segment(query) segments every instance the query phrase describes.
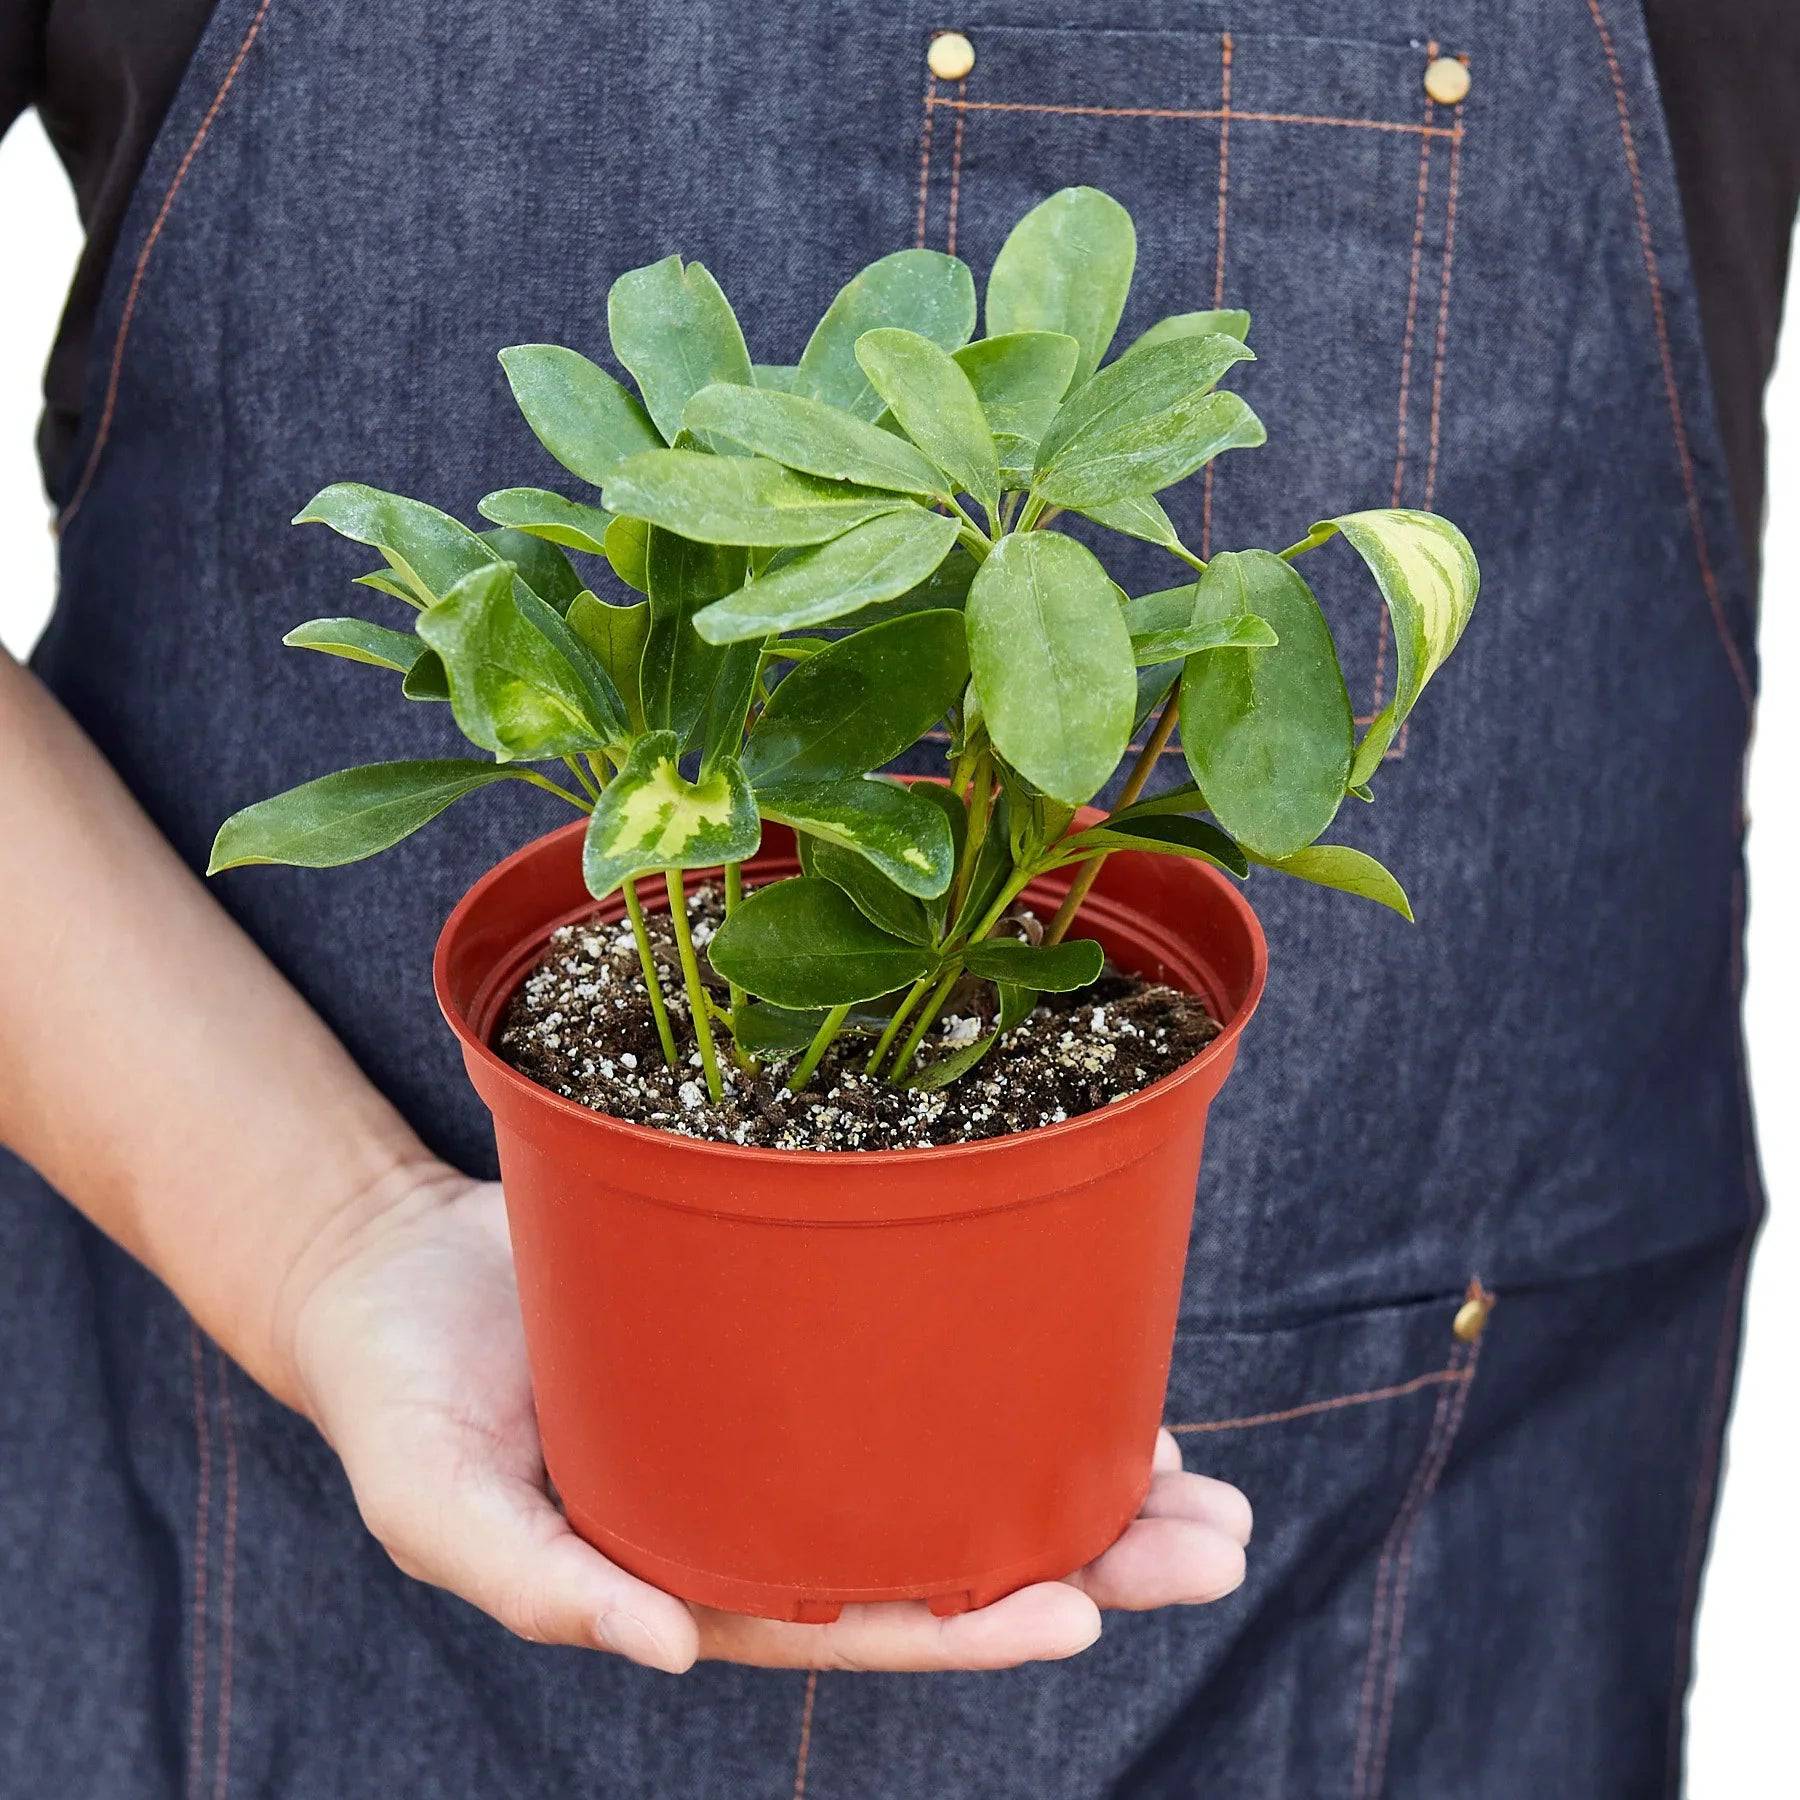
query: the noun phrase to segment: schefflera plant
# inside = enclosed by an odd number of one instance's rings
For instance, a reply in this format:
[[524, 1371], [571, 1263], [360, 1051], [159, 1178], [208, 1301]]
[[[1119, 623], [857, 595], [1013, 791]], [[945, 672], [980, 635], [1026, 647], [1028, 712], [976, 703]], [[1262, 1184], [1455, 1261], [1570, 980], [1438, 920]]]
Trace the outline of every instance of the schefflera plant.
[[[588, 813], [583, 872], [596, 901], [621, 890], [666, 1058], [697, 1058], [715, 1100], [729, 1078], [715, 1033], [745, 1071], [761, 1057], [794, 1058], [787, 1085], [800, 1090], [841, 1032], [871, 1035], [868, 1072], [932, 1088], [963, 1075], [1049, 991], [1074, 992], [1100, 975], [1101, 945], [1066, 934], [1106, 855], [1122, 849], [1202, 859], [1243, 878], [1256, 864], [1412, 913], [1397, 879], [1361, 850], [1319, 842], [1348, 794], [1367, 800], [1386, 750], [1469, 621], [1480, 577], [1467, 540], [1438, 515], [1381, 509], [1319, 521], [1288, 547], [1195, 555], [1155, 497], [1225, 453], [1264, 442], [1262, 422], [1220, 379], [1252, 358], [1245, 312], [1199, 311], [1166, 317], [1108, 361], [1132, 282], [1136, 235], [1127, 211], [1098, 189], [1069, 188], [1038, 205], [1014, 227], [989, 274], [980, 339], [972, 273], [952, 256], [910, 249], [879, 259], [841, 289], [794, 365], [754, 364], [732, 307], [705, 267], [673, 257], [620, 276], [607, 298], [611, 349], [636, 391], [570, 348], [527, 344], [500, 353], [514, 396], [542, 445], [595, 499], [515, 486], [483, 498], [481, 533], [424, 504], [355, 484], [330, 486], [299, 514], [380, 551], [385, 565], [358, 580], [415, 608], [412, 634], [358, 618], [314, 619], [284, 641], [398, 672], [407, 698], [444, 701], [485, 759], [387, 763], [326, 776], [239, 812], [219, 830], [211, 871], [262, 861], [329, 867], [385, 850], [478, 786], [523, 779]], [[1359, 739], [1329, 625], [1295, 561], [1340, 536], [1364, 560], [1390, 613], [1397, 649], [1394, 694]], [[1068, 524], [1157, 545], [1185, 570], [1178, 585], [1131, 598]], [[667, 894], [693, 1051], [682, 1048], [651, 950], [639, 882], [660, 874]], [[920, 1069], [917, 1054], [959, 982], [993, 984], [992, 1029]], [[684, 903], [683, 871], [719, 868], [726, 916], [706, 948], [724, 999], [703, 978]], [[770, 818], [795, 830], [802, 874], [745, 891], [741, 873]], [[875, 772], [941, 724], [947, 726], [949, 782], [902, 785]], [[1034, 878], [1073, 867], [1064, 901], [1040, 933], [1014, 929], [1014, 905]], [[1190, 781], [1149, 798], [1143, 789], [1179, 723]], [[1140, 729], [1146, 736], [1109, 814], [1084, 827], [1075, 814], [1113, 781]], [[603, 598], [569, 553], [634, 593]]]

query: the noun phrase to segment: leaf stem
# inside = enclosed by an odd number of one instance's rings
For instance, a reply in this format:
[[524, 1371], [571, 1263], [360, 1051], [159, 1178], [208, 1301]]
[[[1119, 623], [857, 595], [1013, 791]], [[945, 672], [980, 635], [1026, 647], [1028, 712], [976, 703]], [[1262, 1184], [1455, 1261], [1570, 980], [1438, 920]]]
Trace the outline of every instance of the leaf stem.
[[1304, 538], [1276, 553], [1280, 559], [1291, 562], [1300, 555], [1323, 544], [1335, 533], [1328, 531], [1322, 534], [1312, 531]]
[[865, 1066], [865, 1073], [874, 1076], [904, 1023], [914, 1007], [931, 986], [933, 977], [929, 974], [918, 979], [899, 1004], [880, 1036]]
[[629, 879], [623, 886], [625, 904], [661, 1045], [667, 1066], [674, 1068], [679, 1067], [679, 1054], [647, 930], [637, 882]]
[[885, 1079], [891, 1085], [897, 1085], [904, 1075], [944, 1001], [962, 972], [959, 960], [945, 970], [918, 1015], [917, 1019], [897, 1053]]
[[712, 1036], [708, 1003], [702, 983], [688, 919], [685, 889], [679, 874], [671, 869], [665, 876], [674, 934], [680, 958], [691, 1015], [709, 1095], [716, 1104], [723, 1096], [723, 1084]]
[[565, 756], [562, 760], [591, 801], [598, 803], [600, 796], [600, 788], [579, 760], [573, 756]]
[[[1179, 717], [1179, 700], [1181, 681], [1179, 675], [1164, 702], [1156, 724], [1108, 815], [1130, 805], [1138, 798], [1172, 735]], [[1047, 947], [1061, 941], [1103, 867], [1107, 853], [1102, 852], [1078, 866], [1063, 900], [1046, 931], [1044, 942]]]
[[967, 897], [976, 863], [986, 835], [991, 817], [993, 790], [991, 754], [984, 748], [975, 759], [968, 801], [968, 822], [961, 861], [954, 878], [945, 915], [953, 926]]
[[512, 771], [517, 777], [545, 790], [564, 800], [584, 814], [592, 814], [593, 808], [590, 802], [535, 770], [518, 768]]
[[824, 1054], [838, 1034], [850, 1011], [850, 1004], [844, 1004], [832, 1009], [825, 1018], [804, 1055], [786, 1083], [788, 1091], [798, 1094], [816, 1069]]

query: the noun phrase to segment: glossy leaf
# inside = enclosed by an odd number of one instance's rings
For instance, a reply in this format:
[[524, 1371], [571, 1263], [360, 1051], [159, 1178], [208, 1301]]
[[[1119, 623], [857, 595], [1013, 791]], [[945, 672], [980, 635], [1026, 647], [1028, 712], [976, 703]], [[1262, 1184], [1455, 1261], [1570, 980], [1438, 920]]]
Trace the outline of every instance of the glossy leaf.
[[945, 893], [953, 875], [953, 848], [949, 829], [940, 810], [903, 787], [882, 780], [857, 778], [849, 780], [755, 784], [756, 799], [763, 815], [862, 856], [904, 892], [922, 899]]
[[998, 505], [998, 461], [994, 441], [975, 390], [961, 367], [939, 346], [911, 331], [884, 328], [863, 334], [854, 352], [869, 380], [909, 438], [946, 475], [956, 491], [971, 494], [991, 513]]
[[403, 601], [417, 609], [422, 603], [411, 588], [390, 569], [384, 568], [353, 578], [355, 584], [365, 586]]
[[523, 531], [502, 527], [479, 533], [482, 539], [500, 558], [513, 564], [517, 575], [535, 594], [559, 613], [566, 615], [569, 606], [585, 586], [561, 548], [543, 537]]
[[1155, 492], [1188, 476], [1226, 449], [1259, 445], [1266, 437], [1260, 422], [1238, 395], [1211, 391], [1222, 373], [1252, 353], [1237, 340], [1219, 335], [1205, 338], [1179, 339], [1124, 357], [1095, 376], [1059, 412], [1040, 445], [1031, 484], [1034, 494], [1052, 503], [1081, 509]]
[[1247, 343], [1251, 320], [1249, 312], [1238, 309], [1222, 309], [1186, 312], [1167, 316], [1153, 324], [1136, 339], [1123, 354], [1128, 354], [1180, 338], [1226, 335]]
[[1053, 945], [1033, 945], [1015, 938], [992, 938], [971, 943], [962, 954], [966, 969], [981, 977], [1050, 992], [1073, 992], [1096, 981], [1104, 965], [1104, 953], [1098, 941], [1076, 938]]
[[603, 898], [628, 879], [652, 871], [677, 871], [743, 860], [754, 853], [760, 841], [760, 822], [749, 786], [736, 764], [726, 757], [698, 783], [683, 778], [678, 765], [679, 743], [673, 733], [656, 730], [638, 740], [616, 777], [606, 786], [590, 820], [584, 843], [582, 875], [593, 896]]
[[1118, 533], [1171, 550], [1181, 545], [1178, 533], [1161, 504], [1151, 494], [1138, 494], [1073, 510]]
[[1281, 641], [1271, 649], [1210, 651], [1187, 660], [1180, 692], [1181, 735], [1188, 766], [1220, 825], [1255, 855], [1283, 859], [1314, 841], [1334, 817], [1349, 777], [1353, 732], [1350, 704], [1329, 629], [1309, 588], [1289, 564], [1263, 550], [1215, 556], [1196, 590], [1196, 618], [1235, 619], [1250, 610], [1269, 620]]
[[1004, 536], [982, 565], [971, 588], [966, 613], [972, 676], [994, 745], [1007, 762], [1043, 792], [1071, 805], [1084, 804], [1112, 776], [1129, 742], [1136, 696], [1136, 681], [1130, 639], [1112, 584], [1090, 550], [1051, 530]]
[[803, 391], [797, 366], [756, 363], [753, 367], [754, 384], [759, 388], [774, 392], [794, 393]]
[[627, 729], [623, 705], [602, 669], [557, 614], [527, 590], [515, 590], [511, 564], [476, 570], [418, 618], [417, 633], [444, 661], [456, 721], [465, 736], [503, 761], [575, 754], [620, 741]]
[[802, 551], [697, 615], [696, 628], [709, 643], [725, 643], [827, 622], [908, 593], [927, 580], [957, 542], [957, 521], [907, 503], [853, 526], [831, 541]]
[[990, 338], [1020, 331], [1055, 331], [1074, 337], [1080, 349], [1073, 382], [1077, 388], [1095, 372], [1113, 338], [1130, 288], [1135, 261], [1135, 233], [1130, 214], [1111, 197], [1089, 186], [1061, 189], [1027, 213], [1012, 230], [994, 261], [986, 292], [985, 324]]
[[807, 397], [761, 391], [755, 388], [718, 384], [700, 391], [689, 404], [685, 417], [689, 430], [729, 441], [790, 468], [825, 479], [856, 483], [865, 487], [927, 497], [941, 496], [948, 491], [944, 476], [907, 440], [848, 413]]
[[1349, 846], [1316, 844], [1283, 859], [1264, 860], [1266, 866], [1313, 883], [1373, 901], [1389, 908], [1411, 923], [1415, 919], [1409, 899], [1398, 880], [1376, 859]]
[[427, 649], [415, 661], [404, 677], [402, 688], [403, 698], [417, 702], [449, 702], [451, 698], [447, 671], [441, 658], [436, 651]]
[[1000, 1006], [994, 1027], [982, 1036], [939, 1057], [904, 1083], [910, 1089], [930, 1092], [946, 1087], [969, 1072], [997, 1045], [1006, 1034], [1024, 1021], [1036, 1007], [1039, 997], [1037, 991], [1002, 982], [998, 987]]
[[698, 636], [693, 627], [695, 615], [743, 583], [747, 560], [742, 549], [696, 542], [661, 529], [651, 530], [647, 557], [649, 623], [640, 679], [645, 718], [651, 729], [673, 731], [685, 748], [700, 725], [726, 653]]
[[917, 612], [943, 609], [962, 610], [977, 566], [967, 549], [953, 542], [951, 550], [939, 565], [915, 585], [891, 599], [859, 607], [850, 625], [859, 629]]
[[477, 502], [477, 511], [497, 524], [543, 538], [551, 543], [594, 554], [603, 554], [606, 531], [613, 521], [609, 513], [539, 488], [514, 488], [494, 491]]
[[680, 430], [686, 405], [695, 393], [712, 382], [753, 383], [750, 357], [735, 315], [718, 284], [701, 263], [684, 264], [679, 256], [672, 256], [623, 274], [614, 282], [607, 298], [608, 325], [614, 354], [635, 379], [650, 416], [664, 439], [672, 442]]
[[1067, 838], [1059, 846], [1058, 864], [1085, 859], [1097, 853], [1130, 850], [1191, 857], [1207, 861], [1241, 878], [1248, 873], [1249, 863], [1240, 846], [1231, 837], [1209, 821], [1187, 815], [1143, 812], [1112, 815], [1107, 821]]
[[871, 922], [905, 942], [925, 947], [934, 941], [933, 919], [927, 904], [892, 881], [865, 857], [826, 838], [800, 833], [798, 843], [802, 873], [832, 881], [844, 891]]
[[868, 330], [895, 327], [914, 332], [947, 351], [965, 344], [973, 333], [976, 316], [975, 286], [967, 266], [950, 256], [932, 250], [910, 249], [890, 254], [869, 265], [840, 290], [810, 338], [795, 373], [798, 391], [873, 422], [886, 404], [871, 385], [855, 355], [856, 341]]
[[915, 982], [933, 967], [930, 953], [883, 932], [831, 881], [803, 876], [761, 887], [749, 893], [717, 930], [707, 949], [716, 972], [761, 1000], [796, 1010], [849, 1005], [872, 1000]]
[[615, 517], [607, 528], [603, 542], [604, 555], [614, 574], [626, 585], [642, 595], [648, 592], [647, 556], [650, 526], [641, 519]]
[[603, 485], [617, 463], [640, 450], [656, 447], [662, 442], [640, 400], [591, 361], [573, 350], [549, 344], [526, 344], [503, 349], [498, 355], [514, 396], [529, 426], [550, 455], [577, 477], [597, 487]]
[[1023, 486], [1035, 461], [1036, 447], [1066, 393], [1081, 355], [1076, 340], [1060, 332], [1015, 332], [970, 343], [954, 352], [954, 359], [969, 378], [995, 441], [1004, 487]]
[[893, 494], [860, 490], [797, 473], [764, 458], [716, 456], [692, 449], [647, 452], [622, 464], [609, 482], [604, 495], [609, 511], [630, 516], [707, 543], [775, 547], [824, 543], [863, 521], [907, 503]]
[[243, 809], [226, 820], [215, 837], [207, 874], [252, 864], [279, 864], [312, 868], [334, 867], [364, 859], [392, 846], [432, 820], [455, 800], [493, 782], [517, 777], [518, 772], [473, 759], [443, 759], [376, 764], [326, 775]]
[[709, 772], [722, 755], [736, 758], [742, 750], [749, 711], [760, 671], [763, 646], [761, 640], [750, 640], [729, 645], [719, 654], [716, 673], [695, 735], [701, 754], [701, 773]]
[[324, 523], [344, 537], [379, 549], [403, 580], [417, 604], [428, 605], [447, 594], [458, 581], [476, 569], [495, 565], [500, 560], [475, 532], [439, 510], [421, 502], [353, 482], [340, 482], [323, 489], [296, 515], [293, 524]]
[[1153, 666], [1203, 651], [1228, 648], [1266, 648], [1279, 641], [1274, 629], [1260, 616], [1247, 612], [1229, 618], [1214, 615], [1210, 598], [1197, 615], [1195, 583], [1128, 601], [1123, 611], [1138, 666]]
[[311, 649], [356, 662], [385, 668], [405, 675], [425, 649], [413, 636], [357, 618], [321, 618], [304, 623], [283, 635], [283, 645]]
[[623, 606], [606, 604], [590, 592], [583, 592], [569, 605], [567, 623], [604, 668], [620, 696], [632, 733], [642, 733], [646, 728], [641, 685], [641, 668], [650, 626], [650, 608], [646, 601]]
[[1470, 618], [1479, 591], [1480, 573], [1472, 548], [1457, 527], [1439, 515], [1396, 508], [1346, 515], [1313, 525], [1315, 537], [1341, 532], [1375, 575], [1392, 619], [1396, 659], [1394, 697], [1370, 726], [1356, 754], [1349, 779], [1358, 785], [1367, 783], [1428, 681], [1455, 647]]
[[807, 659], [782, 680], [756, 721], [744, 750], [744, 764], [753, 782], [831, 780], [876, 770], [910, 747], [950, 709], [968, 678], [968, 665], [962, 617], [953, 611], [935, 611], [916, 614], [849, 635]]

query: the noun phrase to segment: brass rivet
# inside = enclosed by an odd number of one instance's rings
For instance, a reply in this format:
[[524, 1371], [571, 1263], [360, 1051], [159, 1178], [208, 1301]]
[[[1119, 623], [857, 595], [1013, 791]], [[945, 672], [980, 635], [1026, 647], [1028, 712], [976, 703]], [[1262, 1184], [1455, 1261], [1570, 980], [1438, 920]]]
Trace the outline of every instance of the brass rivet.
[[1424, 88], [1433, 101], [1445, 105], [1456, 105], [1464, 99], [1470, 90], [1471, 80], [1467, 66], [1457, 58], [1439, 57], [1430, 62], [1424, 74]]
[[932, 76], [945, 81], [960, 81], [967, 77], [974, 67], [975, 55], [974, 48], [968, 37], [959, 32], [945, 31], [933, 37], [928, 48], [928, 65]]
[[1454, 1336], [1461, 1342], [1473, 1343], [1480, 1337], [1493, 1306], [1493, 1297], [1484, 1290], [1474, 1287], [1455, 1315], [1452, 1328]]

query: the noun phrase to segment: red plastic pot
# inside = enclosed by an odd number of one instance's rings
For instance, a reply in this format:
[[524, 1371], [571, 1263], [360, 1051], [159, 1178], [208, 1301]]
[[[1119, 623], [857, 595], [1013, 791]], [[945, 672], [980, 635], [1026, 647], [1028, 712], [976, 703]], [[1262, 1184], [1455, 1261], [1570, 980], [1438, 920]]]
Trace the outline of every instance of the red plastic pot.
[[[1132, 1097], [1059, 1125], [973, 1144], [912, 1151], [775, 1151], [702, 1142], [611, 1119], [551, 1094], [503, 1062], [488, 1045], [507, 1002], [554, 928], [583, 916], [618, 917], [618, 898], [596, 910], [581, 881], [579, 821], [524, 848], [477, 882], [445, 923], [434, 962], [438, 998], [494, 1120], [546, 1463], [574, 1528], [626, 1569], [690, 1601], [772, 1618], [825, 1622], [847, 1602], [924, 1597], [939, 1614], [985, 1604], [1029, 1582], [1068, 1575], [1112, 1543], [1141, 1505], [1164, 1397], [1206, 1118], [1265, 982], [1266, 944], [1253, 912], [1229, 879], [1200, 862], [1130, 853], [1110, 858], [1080, 918], [1118, 965], [1204, 995], [1225, 1030], [1196, 1059]], [[752, 882], [795, 872], [792, 834], [771, 824], [746, 874]], [[1026, 890], [1041, 911], [1055, 906], [1066, 872]]]

